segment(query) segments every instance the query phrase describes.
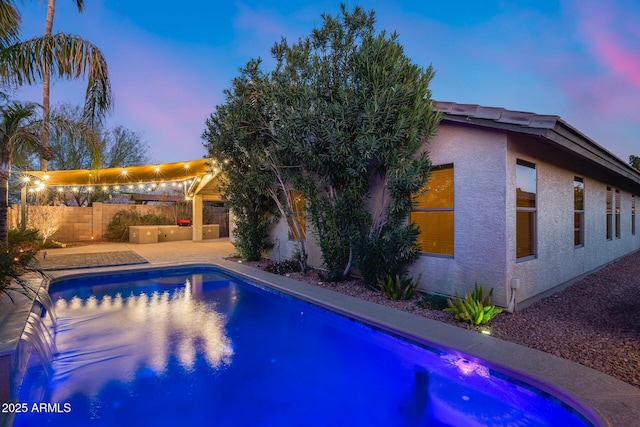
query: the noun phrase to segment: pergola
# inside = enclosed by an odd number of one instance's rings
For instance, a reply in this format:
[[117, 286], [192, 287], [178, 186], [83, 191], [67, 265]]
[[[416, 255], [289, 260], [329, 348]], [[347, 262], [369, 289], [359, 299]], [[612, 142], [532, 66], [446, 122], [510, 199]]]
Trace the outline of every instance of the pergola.
[[92, 191], [97, 188], [105, 190], [109, 189], [117, 191], [144, 185], [161, 186], [173, 183], [181, 183], [185, 191], [185, 197], [192, 200], [193, 224], [193, 241], [202, 241], [202, 223], [203, 219], [202, 210], [204, 201], [221, 201], [221, 197], [217, 187], [217, 178], [220, 172], [221, 166], [215, 159], [199, 159], [187, 161], [170, 163], [89, 170], [31, 171], [22, 172], [25, 185], [22, 189], [22, 218], [26, 218], [26, 193], [29, 188], [36, 190], [42, 190], [46, 188], [55, 188], [59, 191]]

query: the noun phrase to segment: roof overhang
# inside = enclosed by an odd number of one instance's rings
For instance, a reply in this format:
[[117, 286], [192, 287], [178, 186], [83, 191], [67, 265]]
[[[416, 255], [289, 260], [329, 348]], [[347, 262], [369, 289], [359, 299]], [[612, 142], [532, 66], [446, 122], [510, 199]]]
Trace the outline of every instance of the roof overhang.
[[571, 154], [621, 178], [637, 188], [640, 184], [640, 172], [600, 145], [564, 121], [559, 116], [549, 115], [541, 115], [533, 113], [507, 110], [503, 108], [485, 107], [473, 104], [458, 104], [450, 102], [433, 101], [433, 109], [442, 113], [442, 121], [482, 127], [538, 137], [540, 141], [551, 145], [555, 148]]

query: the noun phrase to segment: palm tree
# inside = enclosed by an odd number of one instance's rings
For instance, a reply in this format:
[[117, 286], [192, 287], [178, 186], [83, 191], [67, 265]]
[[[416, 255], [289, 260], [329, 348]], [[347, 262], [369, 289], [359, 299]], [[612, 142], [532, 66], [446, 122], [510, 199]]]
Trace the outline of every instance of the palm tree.
[[8, 245], [8, 190], [14, 152], [23, 146], [27, 145], [38, 149], [40, 140], [39, 135], [39, 127], [41, 123], [37, 114], [38, 105], [34, 103], [25, 103], [13, 102], [6, 105], [0, 106], [0, 193], [3, 199], [0, 203], [0, 244]]
[[[44, 64], [43, 87], [43, 101], [42, 105], [43, 109], [43, 125], [41, 139], [41, 146], [46, 149], [49, 145], [50, 103], [50, 82], [51, 76], [49, 70], [49, 64]], [[55, 0], [48, 0], [46, 21], [45, 24], [45, 36], [51, 36], [55, 11]], [[48, 160], [45, 155], [40, 157], [40, 169], [44, 171], [47, 170], [47, 164]], [[83, 12], [84, 4], [83, 0], [75, 0], [79, 13]]]
[[[87, 88], [85, 98], [84, 116], [89, 123], [96, 123], [110, 110], [112, 103], [112, 95], [106, 60], [100, 50], [93, 44], [79, 37], [61, 33], [51, 34], [55, 4], [55, 0], [49, 0], [45, 35], [24, 41], [18, 41], [17, 37], [20, 21], [20, 16], [11, 0], [0, 0], [0, 82], [9, 87], [14, 87], [43, 81], [45, 86], [43, 100], [45, 104], [43, 113], [45, 125], [43, 126], [44, 136], [42, 143], [45, 159], [48, 147], [48, 133], [49, 111], [48, 100], [49, 80], [52, 75], [62, 78], [72, 78], [87, 77]], [[80, 11], [83, 6], [83, 1], [75, 0]], [[41, 169], [46, 170], [46, 158], [41, 164]]]

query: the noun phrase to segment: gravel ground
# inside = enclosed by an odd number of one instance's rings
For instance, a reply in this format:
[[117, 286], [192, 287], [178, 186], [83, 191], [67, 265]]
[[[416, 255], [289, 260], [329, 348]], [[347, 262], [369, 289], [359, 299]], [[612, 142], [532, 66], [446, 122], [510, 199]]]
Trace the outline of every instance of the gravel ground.
[[[640, 388], [640, 251], [609, 265], [577, 282], [563, 291], [542, 300], [516, 313], [500, 313], [487, 325], [491, 332], [492, 336], [546, 352], [584, 365], [612, 376]], [[409, 301], [390, 301], [381, 293], [366, 289], [361, 281], [355, 280], [337, 283], [322, 282], [313, 271], [305, 276], [299, 273], [287, 274], [291, 278], [360, 298], [468, 329], [478, 329], [453, 319], [453, 315], [438, 309], [426, 308], [418, 296]], [[264, 269], [271, 262], [263, 261], [249, 264]]]

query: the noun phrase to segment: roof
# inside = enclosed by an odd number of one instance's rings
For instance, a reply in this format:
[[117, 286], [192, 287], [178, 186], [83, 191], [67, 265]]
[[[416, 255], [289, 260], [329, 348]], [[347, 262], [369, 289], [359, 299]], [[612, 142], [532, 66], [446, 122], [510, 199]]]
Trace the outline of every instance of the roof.
[[433, 106], [436, 111], [439, 111], [448, 116], [464, 116], [469, 118], [482, 119], [498, 123], [509, 124], [514, 124], [525, 127], [545, 129], [553, 127], [560, 117], [555, 115], [541, 115], [529, 112], [515, 111], [497, 107], [488, 107], [472, 104], [459, 104], [452, 102], [433, 101]]
[[601, 168], [614, 173], [635, 186], [640, 185], [640, 172], [618, 157], [573, 127], [556, 115], [542, 115], [534, 113], [509, 110], [503, 108], [482, 106], [473, 104], [459, 104], [451, 102], [432, 101], [434, 110], [442, 112], [442, 121], [455, 122], [525, 134], [544, 138], [544, 142], [548, 143], [561, 150], [569, 153]]
[[47, 186], [78, 186], [115, 185], [149, 183], [157, 183], [188, 180], [205, 176], [214, 172], [209, 159], [201, 159], [180, 162], [112, 168], [93, 170], [30, 171], [22, 172], [26, 177], [35, 178]]

